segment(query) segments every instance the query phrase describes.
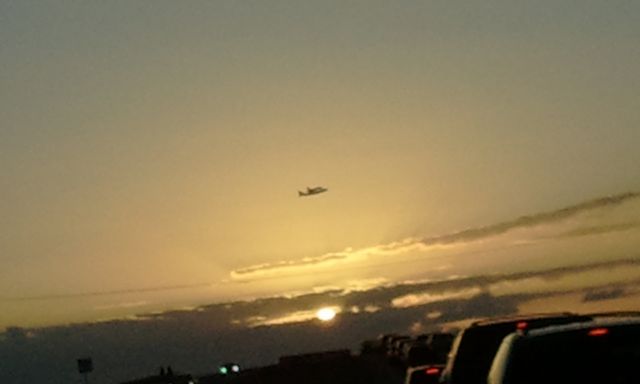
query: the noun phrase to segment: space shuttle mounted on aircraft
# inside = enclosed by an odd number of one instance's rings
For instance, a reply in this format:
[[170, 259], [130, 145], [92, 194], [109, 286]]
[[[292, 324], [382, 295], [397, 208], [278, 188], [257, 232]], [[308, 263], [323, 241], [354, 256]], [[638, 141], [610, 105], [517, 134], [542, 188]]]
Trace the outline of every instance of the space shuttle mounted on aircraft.
[[316, 187], [312, 188], [308, 187], [307, 186], [306, 191], [298, 191], [298, 195], [299, 197], [303, 197], [310, 196], [322, 193], [328, 191], [328, 189], [324, 187]]

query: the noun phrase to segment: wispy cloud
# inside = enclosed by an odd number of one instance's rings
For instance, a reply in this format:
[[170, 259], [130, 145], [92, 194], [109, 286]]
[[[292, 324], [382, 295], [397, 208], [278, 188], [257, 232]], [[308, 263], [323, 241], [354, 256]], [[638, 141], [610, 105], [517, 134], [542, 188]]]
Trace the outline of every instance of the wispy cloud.
[[590, 290], [586, 292], [583, 298], [584, 302], [598, 301], [602, 301], [615, 299], [622, 298], [638, 292], [629, 291], [629, 289], [623, 286], [615, 286], [613, 287], [608, 287], [597, 289]]
[[[245, 324], [251, 327], [266, 326], [281, 325], [306, 322], [317, 319], [319, 307], [317, 309], [297, 311], [290, 313], [270, 317], [264, 316], [259, 316], [251, 317], [246, 320]], [[324, 308], [331, 308], [336, 313], [338, 314], [343, 311], [340, 307], [334, 306]]]
[[544, 212], [528, 216], [523, 216], [513, 220], [478, 228], [473, 228], [447, 235], [427, 238], [423, 239], [423, 243], [427, 245], [435, 245], [440, 244], [444, 245], [478, 240], [503, 234], [515, 229], [528, 228], [558, 222], [578, 215], [584, 212], [611, 207], [615, 207], [629, 201], [640, 197], [640, 193], [633, 192], [612, 196], [595, 199], [575, 205], [552, 211]]
[[94, 307], [94, 310], [99, 311], [110, 310], [115, 309], [126, 308], [130, 308], [143, 307], [149, 304], [149, 302], [145, 301], [137, 301], [133, 302], [126, 302], [113, 304], [103, 305], [98, 306]]
[[626, 222], [624, 223], [606, 225], [586, 226], [573, 229], [560, 234], [554, 237], [561, 238], [565, 238], [578, 237], [602, 234], [632, 230], [640, 227], [640, 222]]
[[209, 287], [213, 285], [212, 283], [198, 283], [194, 284], [168, 285], [146, 287], [121, 289], [119, 290], [92, 291], [86, 292], [64, 293], [56, 293], [30, 296], [8, 297], [4, 297], [0, 298], [0, 301], [7, 301], [11, 302], [51, 300], [73, 299], [76, 298], [93, 297], [123, 295], [156, 292], [182, 290]]
[[447, 249], [491, 239], [518, 230], [524, 230], [549, 226], [553, 232], [547, 236], [535, 236], [514, 240], [513, 245], [524, 245], [552, 239], [594, 235], [635, 229], [640, 227], [640, 221], [634, 220], [622, 222], [585, 223], [573, 222], [559, 228], [551, 227], [556, 224], [564, 223], [585, 213], [615, 208], [638, 199], [640, 195], [637, 191], [595, 199], [560, 209], [520, 217], [516, 219], [486, 226], [473, 228], [447, 234], [421, 238], [409, 238], [399, 241], [356, 249], [347, 249], [343, 251], [291, 260], [260, 264], [234, 270], [230, 273], [233, 280], [238, 281], [279, 277], [283, 275], [293, 276], [317, 273], [328, 267], [344, 269], [362, 267], [349, 265], [352, 263], [385, 257], [386, 262], [374, 264], [379, 267], [396, 262], [389, 261], [388, 256], [428, 251], [438, 249]]
[[585, 301], [604, 300], [615, 298], [627, 292], [624, 287], [637, 285], [640, 280], [640, 259], [623, 259], [619, 260], [525, 272], [476, 276], [447, 281], [441, 281], [419, 284], [411, 284], [404, 286], [409, 293], [401, 294], [389, 300], [392, 308], [406, 308], [420, 306], [454, 300], [467, 300], [479, 295], [489, 294], [492, 298], [509, 297], [520, 295], [551, 295], [559, 293], [576, 292], [580, 293], [586, 292]]
[[482, 293], [482, 289], [478, 287], [473, 287], [464, 289], [456, 291], [447, 291], [439, 293], [427, 293], [406, 295], [392, 300], [392, 306], [398, 308], [405, 308], [450, 300], [459, 299], [468, 299], [473, 297]]
[[[390, 243], [377, 245], [356, 250], [349, 248], [339, 252], [335, 252], [322, 255], [293, 260], [281, 261], [270, 263], [265, 263], [244, 268], [237, 269], [231, 272], [231, 276], [234, 280], [268, 278], [274, 276], [274, 274], [291, 273], [300, 274], [317, 272], [312, 267], [318, 266], [325, 267], [340, 263], [340, 268], [350, 267], [345, 262], [363, 261], [378, 256], [391, 256], [416, 250], [424, 250], [425, 246], [419, 239], [408, 238], [403, 240]], [[353, 268], [361, 268], [361, 266], [353, 266]]]
[[329, 262], [328, 261], [345, 259], [350, 253], [349, 249], [342, 252], [338, 252], [326, 254], [314, 257], [307, 257], [297, 260], [288, 260], [271, 263], [266, 263], [247, 267], [232, 271], [232, 276], [236, 277], [244, 275], [254, 274], [265, 271], [310, 265]]

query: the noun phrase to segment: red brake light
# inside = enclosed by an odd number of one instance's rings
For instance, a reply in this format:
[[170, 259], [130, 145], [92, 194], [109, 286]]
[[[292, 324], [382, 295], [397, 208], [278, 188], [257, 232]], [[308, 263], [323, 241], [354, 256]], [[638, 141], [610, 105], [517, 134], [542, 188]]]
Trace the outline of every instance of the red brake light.
[[609, 329], [605, 328], [594, 328], [596, 329], [591, 329], [588, 333], [589, 336], [601, 336], [606, 335], [609, 333]]
[[426, 370], [426, 374], [429, 375], [438, 375], [440, 373], [440, 369], [436, 367], [432, 367], [434, 368], [429, 368]]
[[519, 330], [523, 330], [527, 329], [528, 325], [529, 324], [525, 321], [522, 321], [517, 323], [516, 328]]

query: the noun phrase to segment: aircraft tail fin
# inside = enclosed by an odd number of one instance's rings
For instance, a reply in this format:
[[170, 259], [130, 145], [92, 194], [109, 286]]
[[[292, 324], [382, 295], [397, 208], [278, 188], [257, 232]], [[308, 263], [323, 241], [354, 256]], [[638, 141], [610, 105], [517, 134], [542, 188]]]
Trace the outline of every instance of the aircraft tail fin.
[[302, 192], [300, 191], [299, 191], [298, 192], [298, 196], [301, 197], [306, 195]]

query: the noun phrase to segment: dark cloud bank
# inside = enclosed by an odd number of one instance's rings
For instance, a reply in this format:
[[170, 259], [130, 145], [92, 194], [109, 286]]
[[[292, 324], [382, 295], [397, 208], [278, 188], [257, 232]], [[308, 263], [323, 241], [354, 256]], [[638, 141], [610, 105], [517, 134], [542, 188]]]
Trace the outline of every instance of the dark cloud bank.
[[[446, 281], [396, 285], [358, 292], [329, 291], [290, 298], [283, 297], [205, 306], [189, 311], [176, 311], [142, 316], [137, 320], [122, 320], [35, 329], [8, 328], [0, 342], [0, 383], [70, 383], [79, 381], [75, 363], [78, 357], [91, 356], [95, 363], [92, 383], [113, 383], [154, 373], [162, 365], [172, 365], [175, 370], [196, 374], [211, 373], [220, 362], [237, 361], [246, 366], [256, 366], [274, 363], [282, 355], [342, 348], [357, 349], [361, 341], [386, 332], [407, 332], [418, 323], [426, 330], [439, 328], [440, 324], [472, 318], [516, 314], [519, 305], [529, 300], [570, 292], [583, 294], [583, 301], [600, 301], [618, 298], [639, 290], [640, 279], [613, 286], [595, 286], [572, 291], [536, 293], [514, 293], [496, 297], [489, 293], [489, 285], [532, 278], [554, 279], [591, 271], [605, 271], [614, 268], [640, 268], [640, 258], [632, 258], [618, 261], [513, 274], [479, 276]], [[341, 306], [344, 311], [331, 326], [309, 321], [273, 326], [248, 327], [246, 320], [257, 316], [276, 317], [297, 311], [316, 309], [325, 305]], [[406, 295], [427, 293], [436, 294], [479, 287], [478, 293], [470, 297], [451, 299], [403, 308], [393, 307], [392, 300]], [[364, 311], [364, 307], [375, 308], [375, 312]], [[426, 317], [435, 313], [439, 314], [437, 318]]]

